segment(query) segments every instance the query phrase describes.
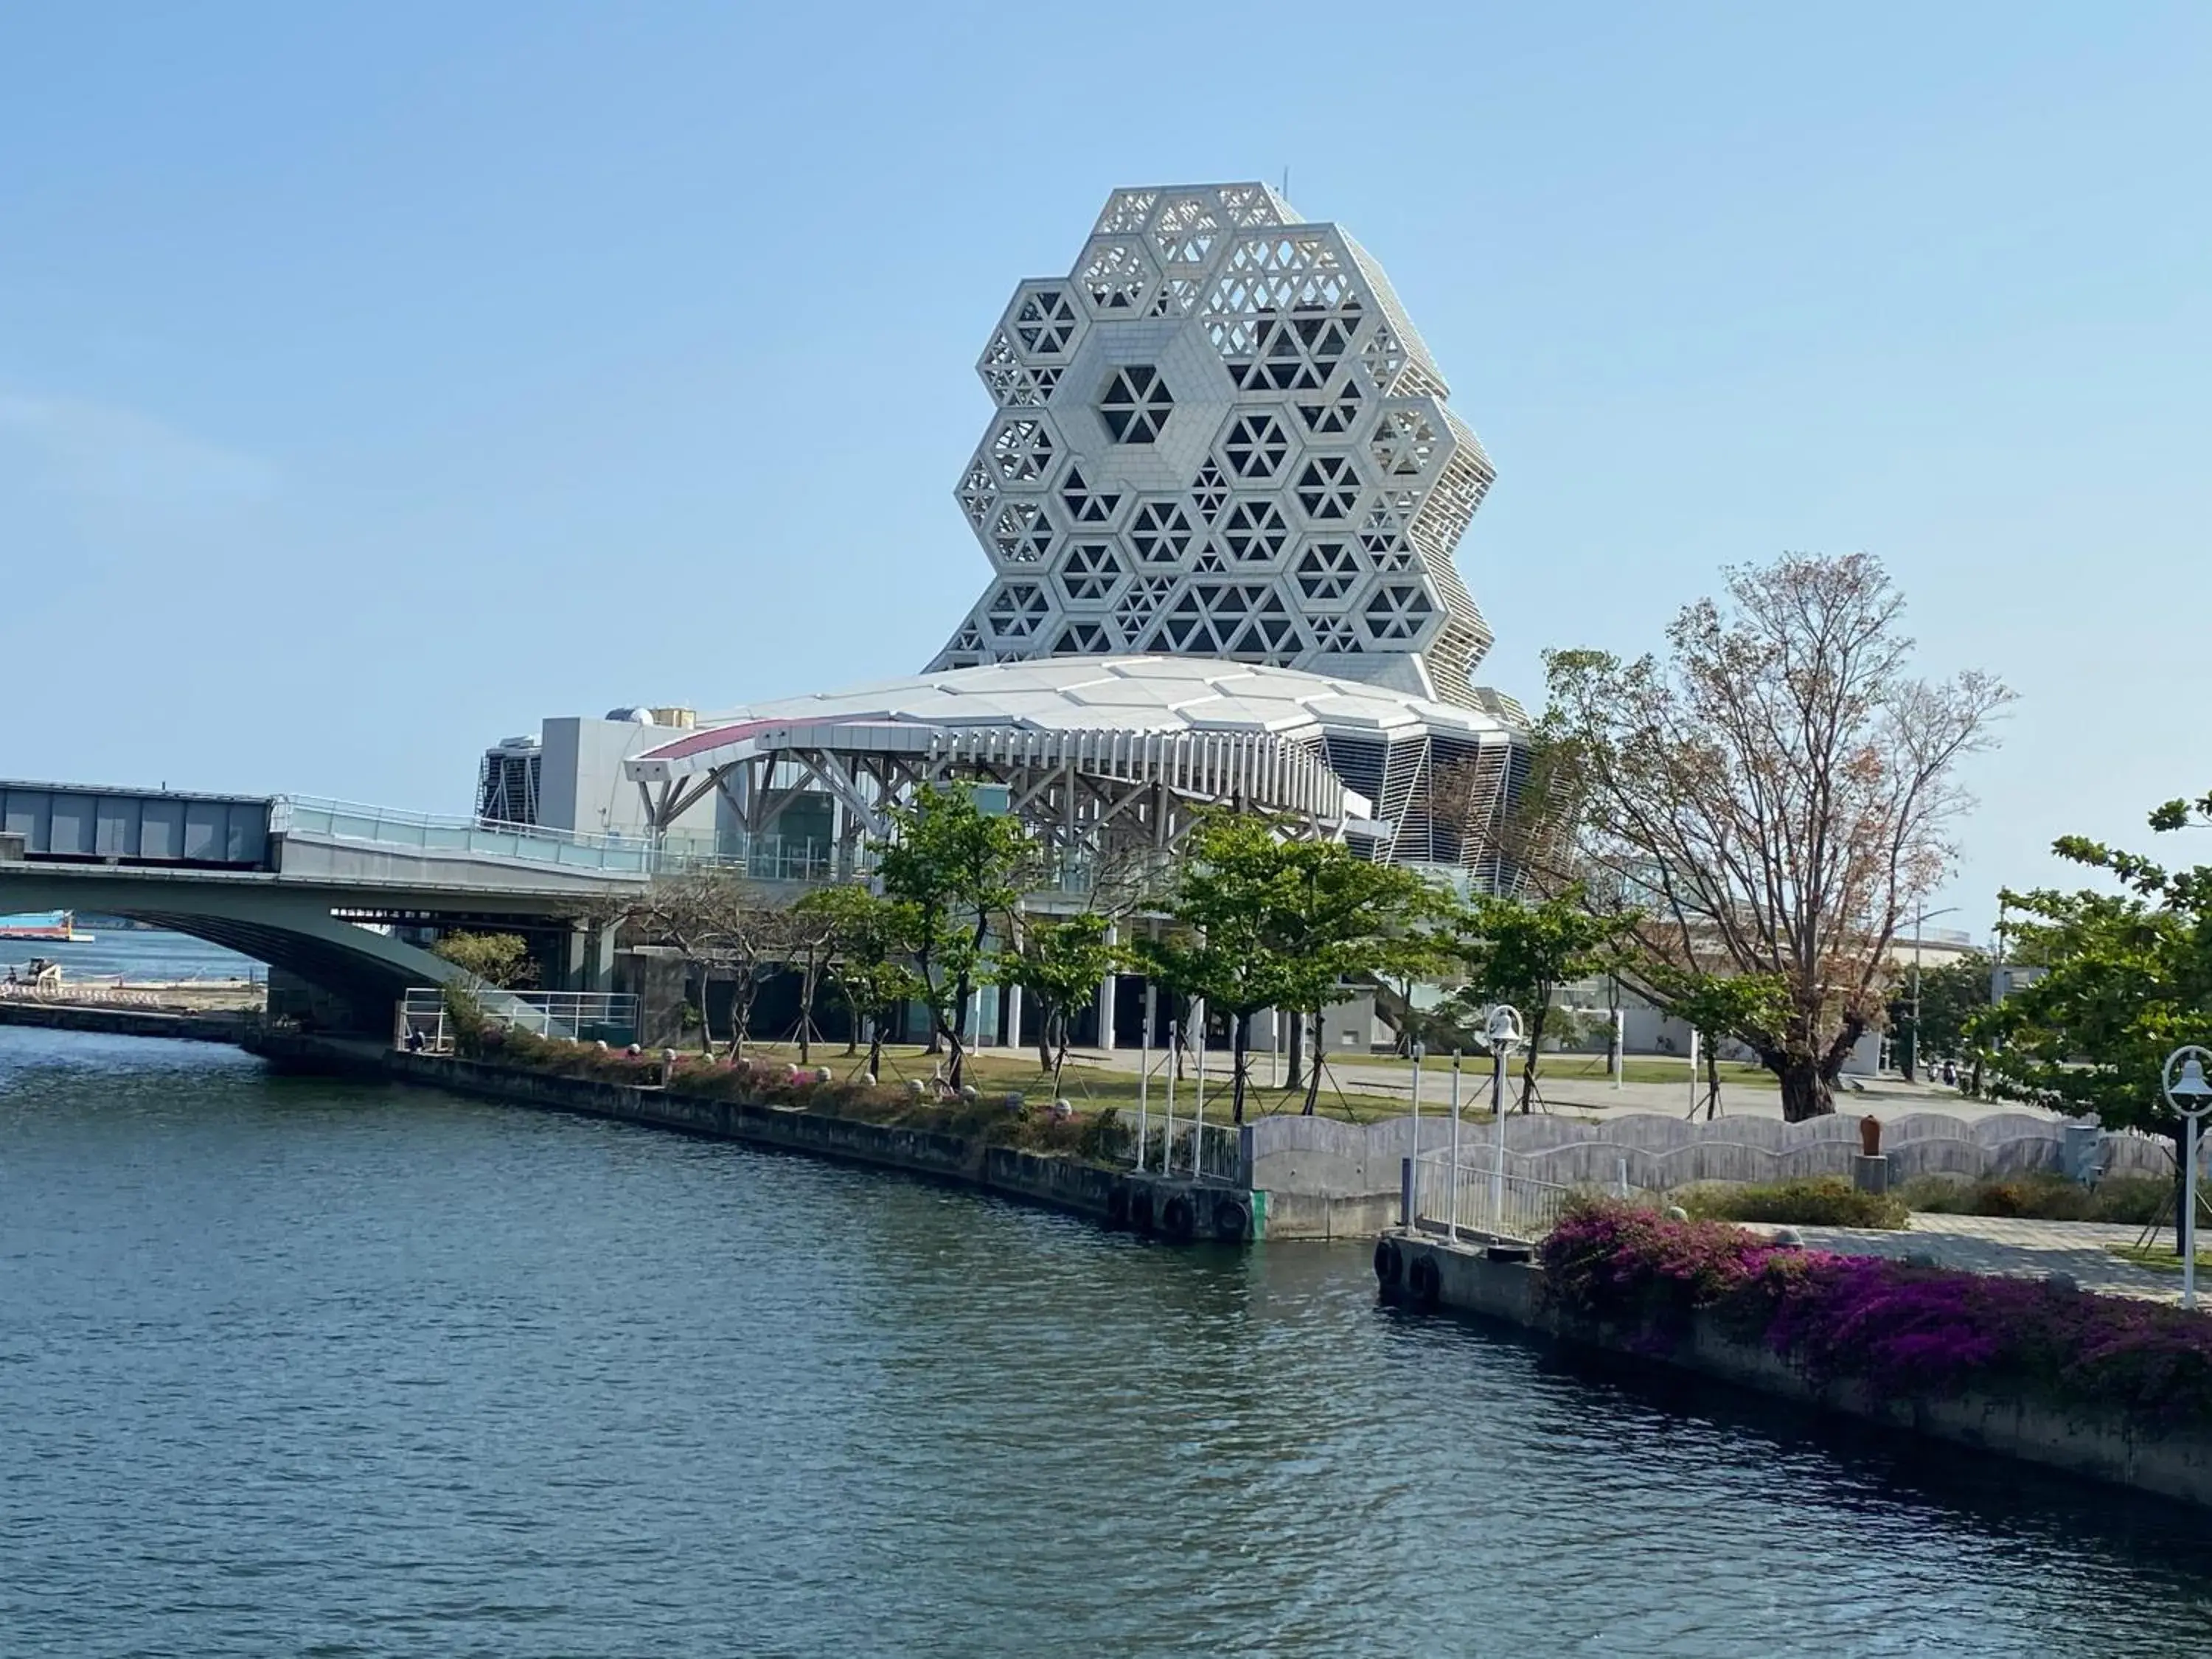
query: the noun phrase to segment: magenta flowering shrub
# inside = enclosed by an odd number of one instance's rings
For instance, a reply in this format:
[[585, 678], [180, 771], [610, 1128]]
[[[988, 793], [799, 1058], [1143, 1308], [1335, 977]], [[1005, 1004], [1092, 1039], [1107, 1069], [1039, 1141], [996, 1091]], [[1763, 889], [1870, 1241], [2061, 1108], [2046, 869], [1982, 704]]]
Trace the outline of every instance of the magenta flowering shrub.
[[1967, 1390], [2116, 1412], [2148, 1425], [2212, 1425], [2212, 1317], [2142, 1300], [2097, 1295], [2032, 1279], [1992, 1276], [1773, 1246], [1726, 1223], [1670, 1221], [1624, 1205], [1600, 1202], [1571, 1208], [1541, 1249], [1547, 1293], [1565, 1310], [1629, 1330], [1639, 1348], [1667, 1347], [1683, 1340], [1693, 1314], [1707, 1314], [1727, 1334], [1766, 1345], [1818, 1381], [1853, 1380], [1891, 1397], [1928, 1398]]

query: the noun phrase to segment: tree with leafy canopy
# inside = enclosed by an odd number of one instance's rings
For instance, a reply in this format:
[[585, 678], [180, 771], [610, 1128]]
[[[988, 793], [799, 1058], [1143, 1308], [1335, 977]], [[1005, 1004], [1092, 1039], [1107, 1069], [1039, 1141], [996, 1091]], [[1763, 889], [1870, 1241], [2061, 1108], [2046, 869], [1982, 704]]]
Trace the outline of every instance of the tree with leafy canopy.
[[1528, 1112], [1535, 1097], [1540, 1043], [1558, 1012], [1552, 1002], [1559, 987], [1610, 970], [1634, 917], [1592, 911], [1579, 884], [1571, 884], [1556, 895], [1528, 902], [1489, 895], [1474, 895], [1449, 919], [1452, 949], [1465, 971], [1466, 981], [1446, 1001], [1455, 1020], [1476, 1030], [1482, 1026], [1482, 1010], [1499, 1003], [1512, 1003], [1522, 1016], [1525, 1040], [1520, 1110]]
[[1061, 917], [1015, 915], [1008, 947], [999, 954], [991, 971], [995, 983], [1020, 987], [1036, 1006], [1040, 1071], [1050, 1071], [1055, 1093], [1065, 1066], [1072, 1014], [1097, 995], [1107, 975], [1117, 970], [1129, 954], [1113, 940], [1114, 923], [1104, 915], [1085, 912]]
[[911, 907], [915, 927], [912, 960], [932, 1021], [931, 1053], [951, 1050], [947, 1082], [955, 1091], [962, 1086], [969, 1040], [963, 1029], [969, 1000], [988, 968], [986, 942], [1009, 914], [1037, 864], [1036, 850], [1018, 818], [981, 811], [971, 786], [926, 785], [908, 804], [892, 807], [893, 833], [878, 855], [883, 893]]
[[[1779, 1082], [1784, 1117], [1794, 1122], [1834, 1110], [1833, 1085], [1857, 1039], [1882, 1018], [1892, 969], [1889, 948], [1900, 921], [1951, 867], [1950, 827], [1970, 803], [1955, 780], [1960, 762], [1992, 742], [1991, 725], [2012, 695], [1995, 678], [1972, 671], [1936, 684], [1911, 675], [1901, 597], [1876, 559], [1859, 553], [1838, 558], [1790, 555], [1768, 566], [1729, 569], [1727, 606], [1706, 599], [1681, 611], [1668, 630], [1668, 659], [1629, 661], [1587, 649], [1547, 653], [1547, 745], [1561, 756], [1575, 807], [1578, 870], [1599, 903], [1638, 914], [1632, 934], [1644, 956], [1682, 973], [1778, 976], [1788, 991], [1788, 1014], [1776, 1029], [1746, 1037]], [[1628, 982], [1664, 1007], [1664, 987], [1628, 973]]]
[[1288, 890], [1276, 905], [1275, 934], [1289, 964], [1292, 988], [1284, 1006], [1298, 1013], [1312, 1041], [1302, 1113], [1311, 1116], [1317, 1108], [1324, 1054], [1325, 1009], [1351, 986], [1392, 978], [1424, 978], [1440, 970], [1448, 956], [1436, 925], [1450, 908], [1451, 894], [1401, 866], [1368, 860], [1339, 842], [1299, 841], [1284, 843]]
[[432, 946], [433, 953], [459, 969], [482, 984], [496, 988], [513, 989], [530, 987], [537, 979], [537, 969], [526, 940], [517, 934], [458, 932], [442, 936]]
[[1168, 988], [1228, 1015], [1232, 1035], [1232, 1121], [1244, 1121], [1252, 1017], [1265, 1008], [1304, 1012], [1317, 1044], [1304, 1109], [1313, 1112], [1318, 1095], [1321, 1014], [1347, 981], [1395, 974], [1407, 963], [1432, 960], [1433, 945], [1418, 924], [1441, 908], [1444, 896], [1408, 870], [1364, 860], [1338, 842], [1291, 839], [1286, 827], [1259, 815], [1218, 811], [1205, 815], [1185, 838], [1185, 864], [1167, 908], [1178, 927], [1167, 939], [1138, 940], [1134, 953]]
[[[2019, 914], [2013, 957], [2043, 972], [1968, 1020], [1968, 1038], [1986, 1045], [1987, 1087], [1991, 1094], [2097, 1117], [2106, 1127], [2165, 1133], [2179, 1147], [2184, 1127], [2163, 1098], [2163, 1068], [2168, 1054], [2185, 1043], [2212, 1046], [2212, 864], [2176, 868], [2081, 837], [2067, 836], [2053, 844], [2060, 859], [2113, 877], [2122, 890], [2004, 892], [2006, 908]], [[2154, 832], [2170, 833], [2212, 818], [2212, 793], [2197, 802], [2169, 801], [2149, 816]]]
[[1783, 1029], [1790, 1017], [1790, 1005], [1788, 983], [1778, 975], [1683, 972], [1659, 963], [1646, 965], [1646, 975], [1666, 990], [1668, 1011], [1697, 1032], [1705, 1060], [1707, 1088], [1705, 1107], [1708, 1121], [1716, 1117], [1720, 1100], [1719, 1050], [1722, 1041], [1732, 1038], [1756, 1048], [1759, 1040], [1772, 1041], [1771, 1034]]
[[877, 894], [857, 884], [838, 884], [814, 890], [799, 905], [828, 924], [832, 938], [827, 970], [847, 1004], [852, 1032], [846, 1053], [855, 1054], [864, 1024], [868, 1032], [867, 1073], [880, 1078], [884, 1028], [897, 1009], [921, 995], [921, 981], [910, 965], [921, 929], [912, 905]]
[[1916, 1022], [1910, 967], [1904, 969], [1889, 1005], [1888, 1021], [1892, 1031], [1910, 1034], [1905, 1072], [1909, 1079], [1922, 1063], [1970, 1058], [1972, 1048], [1967, 1027], [1978, 1011], [1990, 1006], [1992, 962], [1984, 953], [1969, 951], [1951, 961], [1920, 970], [1917, 1018]]

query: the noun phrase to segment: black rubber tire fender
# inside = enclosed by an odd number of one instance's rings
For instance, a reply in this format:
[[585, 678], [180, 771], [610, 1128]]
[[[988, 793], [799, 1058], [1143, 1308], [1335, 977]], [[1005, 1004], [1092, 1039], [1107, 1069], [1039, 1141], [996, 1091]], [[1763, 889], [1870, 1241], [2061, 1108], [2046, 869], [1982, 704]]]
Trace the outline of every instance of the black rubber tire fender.
[[1134, 1231], [1148, 1233], [1153, 1230], [1155, 1223], [1155, 1204], [1153, 1193], [1147, 1186], [1133, 1191], [1129, 1195], [1127, 1216], [1128, 1224]]
[[1393, 1288], [1399, 1283], [1403, 1269], [1402, 1254], [1395, 1240], [1386, 1237], [1378, 1240], [1373, 1254], [1373, 1267], [1379, 1283], [1385, 1289]]
[[1109, 1226], [1122, 1228], [1130, 1225], [1132, 1200], [1129, 1188], [1117, 1181], [1109, 1194], [1107, 1202], [1107, 1217]]
[[1213, 1231], [1216, 1239], [1224, 1243], [1243, 1243], [1249, 1237], [1251, 1224], [1250, 1213], [1241, 1199], [1224, 1194], [1216, 1201], [1213, 1218]]
[[1193, 1236], [1196, 1220], [1193, 1201], [1188, 1194], [1178, 1192], [1168, 1199], [1161, 1212], [1161, 1230], [1169, 1237], [1179, 1241], [1187, 1241]]
[[1417, 1304], [1425, 1308], [1436, 1306], [1441, 1289], [1441, 1273], [1432, 1255], [1423, 1255], [1413, 1261], [1407, 1273], [1408, 1287]]

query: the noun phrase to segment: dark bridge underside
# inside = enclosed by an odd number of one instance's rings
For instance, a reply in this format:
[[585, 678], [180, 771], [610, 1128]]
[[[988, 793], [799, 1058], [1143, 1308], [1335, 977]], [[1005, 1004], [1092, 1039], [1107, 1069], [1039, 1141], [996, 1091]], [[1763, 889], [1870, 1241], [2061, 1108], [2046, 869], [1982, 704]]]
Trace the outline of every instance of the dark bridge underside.
[[133, 908], [129, 909], [112, 908], [111, 913], [224, 946], [295, 978], [349, 1006], [361, 1029], [380, 1030], [389, 1020], [389, 1011], [410, 987], [422, 983], [424, 975], [392, 969], [344, 945], [246, 920]]
[[567, 896], [459, 892], [355, 883], [297, 883], [264, 875], [216, 875], [0, 862], [0, 911], [61, 909], [108, 914], [174, 931], [234, 950], [271, 968], [271, 1007], [278, 1012], [312, 1011], [320, 1023], [370, 1033], [388, 1030], [395, 1005], [410, 988], [445, 982], [456, 970], [428, 951], [361, 922], [514, 931], [544, 940], [549, 928], [566, 936], [579, 901]]

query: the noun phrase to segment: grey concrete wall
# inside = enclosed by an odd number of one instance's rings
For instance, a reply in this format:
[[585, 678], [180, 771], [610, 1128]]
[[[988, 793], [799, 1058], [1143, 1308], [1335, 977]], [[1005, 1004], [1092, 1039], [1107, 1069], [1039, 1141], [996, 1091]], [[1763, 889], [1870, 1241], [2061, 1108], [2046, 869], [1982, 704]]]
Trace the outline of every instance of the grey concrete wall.
[[[680, 728], [579, 717], [560, 717], [542, 721], [539, 819], [544, 825], [590, 833], [642, 834], [647, 827], [646, 813], [635, 787], [625, 775], [622, 763], [629, 757], [684, 735]], [[675, 827], [688, 834], [711, 835], [715, 826], [715, 795], [712, 794], [684, 814]]]
[[[1268, 1235], [1266, 1199], [1241, 1188], [1139, 1176], [1065, 1157], [1045, 1155], [970, 1138], [847, 1118], [760, 1102], [727, 1101], [627, 1085], [550, 1075], [445, 1056], [333, 1044], [287, 1033], [264, 1033], [246, 1044], [278, 1064], [363, 1071], [529, 1107], [598, 1116], [819, 1156], [945, 1180], [1186, 1242], [1241, 1242]], [[1178, 1197], [1188, 1206], [1190, 1231], [1178, 1236], [1165, 1224]]]
[[247, 1015], [234, 1013], [177, 1013], [155, 1010], [111, 1008], [0, 999], [0, 1025], [28, 1026], [138, 1036], [147, 1036], [236, 1043], [254, 1023]]
[[[1848, 1176], [1860, 1142], [1857, 1117], [1838, 1115], [1792, 1126], [1776, 1119], [1742, 1117], [1704, 1122], [1654, 1113], [1598, 1120], [1540, 1115], [1507, 1117], [1508, 1172], [1566, 1186], [1613, 1185], [1625, 1160], [1631, 1186], [1656, 1192], [1705, 1181], [1753, 1182], [1820, 1175]], [[1413, 1122], [1408, 1115], [1364, 1125], [1287, 1115], [1259, 1119], [1251, 1127], [1251, 1180], [1255, 1186], [1345, 1195], [1397, 1192], [1400, 1161], [1413, 1150]], [[2021, 1112], [1972, 1119], [1923, 1112], [1884, 1124], [1882, 1141], [1895, 1180], [1931, 1172], [1979, 1177], [2059, 1167], [2060, 1122]], [[2172, 1170], [2166, 1140], [2131, 1133], [2106, 1136], [2102, 1147], [2110, 1173], [2165, 1176]], [[1462, 1127], [1462, 1163], [1487, 1167], [1492, 1130]], [[1438, 1152], [1449, 1146], [1449, 1118], [1424, 1115], [1419, 1143], [1424, 1152]]]
[[1435, 1306], [1502, 1319], [1583, 1346], [1632, 1357], [1830, 1411], [2193, 1504], [2212, 1506], [2212, 1435], [2195, 1431], [2153, 1436], [2112, 1415], [2076, 1414], [2026, 1401], [1963, 1394], [1940, 1399], [1901, 1399], [1875, 1395], [1859, 1383], [1817, 1384], [1786, 1359], [1762, 1346], [1734, 1340], [1704, 1317], [1693, 1317], [1686, 1340], [1670, 1352], [1656, 1352], [1638, 1334], [1567, 1315], [1544, 1297], [1541, 1269], [1524, 1263], [1490, 1261], [1480, 1250], [1425, 1238], [1391, 1235], [1400, 1255], [1401, 1286], [1417, 1258], [1433, 1261], [1438, 1273]]

